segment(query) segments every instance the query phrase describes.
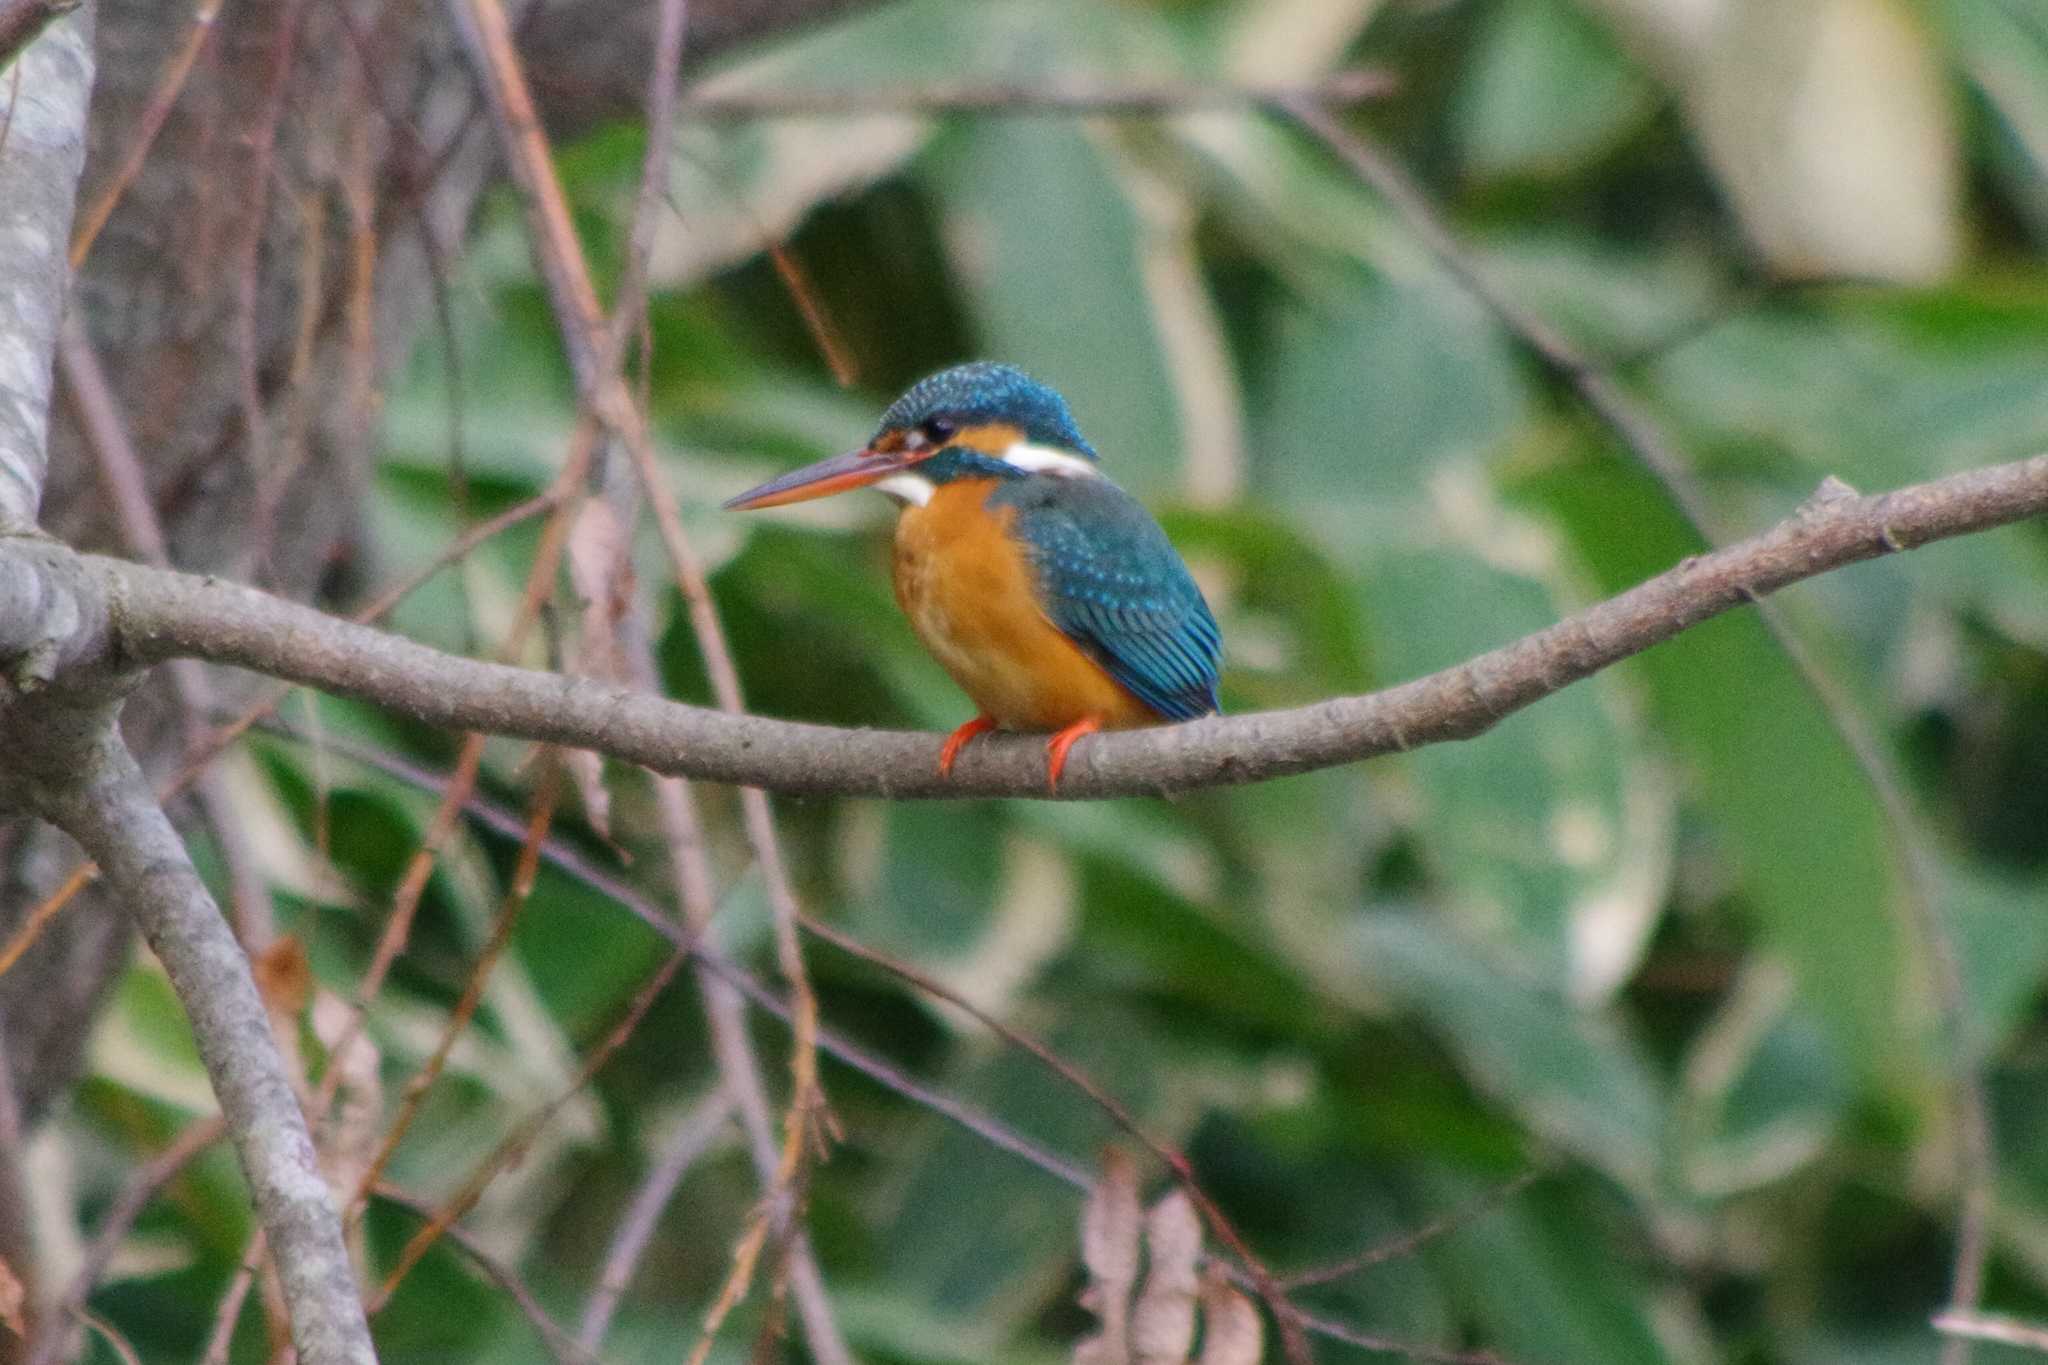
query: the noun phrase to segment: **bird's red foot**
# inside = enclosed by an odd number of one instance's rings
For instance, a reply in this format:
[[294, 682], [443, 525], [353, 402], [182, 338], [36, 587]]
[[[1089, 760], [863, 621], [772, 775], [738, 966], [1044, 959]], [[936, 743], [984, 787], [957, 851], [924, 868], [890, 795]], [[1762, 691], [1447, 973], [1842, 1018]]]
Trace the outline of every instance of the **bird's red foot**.
[[1102, 728], [1102, 718], [1092, 716], [1083, 719], [1054, 734], [1047, 743], [1048, 767], [1048, 790], [1056, 790], [1071, 748], [1083, 736], [1097, 732]]
[[986, 715], [980, 715], [955, 729], [945, 742], [940, 755], [938, 770], [942, 778], [949, 777], [953, 766], [961, 750], [974, 738], [997, 728], [997, 722]]

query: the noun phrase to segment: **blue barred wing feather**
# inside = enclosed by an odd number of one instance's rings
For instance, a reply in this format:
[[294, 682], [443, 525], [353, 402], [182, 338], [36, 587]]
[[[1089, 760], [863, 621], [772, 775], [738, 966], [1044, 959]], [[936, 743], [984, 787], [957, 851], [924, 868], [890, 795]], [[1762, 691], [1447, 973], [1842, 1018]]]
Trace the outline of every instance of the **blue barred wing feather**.
[[1167, 720], [1187, 720], [1219, 711], [1217, 686], [1221, 649], [1219, 630], [1208, 605], [1161, 528], [1140, 503], [1105, 478], [1040, 476], [1003, 484], [990, 495], [990, 506], [1014, 508], [1013, 532], [1026, 545], [1038, 576], [1042, 605], [1050, 620], [1138, 699]]

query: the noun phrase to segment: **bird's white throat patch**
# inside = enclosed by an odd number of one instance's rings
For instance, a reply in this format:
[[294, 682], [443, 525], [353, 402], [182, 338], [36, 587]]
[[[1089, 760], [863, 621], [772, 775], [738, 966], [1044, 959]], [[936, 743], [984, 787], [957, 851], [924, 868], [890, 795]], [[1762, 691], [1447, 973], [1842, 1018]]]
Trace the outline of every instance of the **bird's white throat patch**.
[[[1019, 441], [1003, 452], [1001, 458], [1017, 469], [1068, 478], [1098, 478], [1102, 476], [1094, 462], [1083, 457], [1057, 448]], [[872, 487], [906, 505], [924, 506], [929, 505], [937, 486], [928, 478], [912, 469], [905, 469], [878, 480]]]
[[1093, 461], [1070, 452], [1025, 441], [1019, 441], [1004, 451], [1002, 458], [1014, 467], [1030, 472], [1047, 473], [1062, 477], [1101, 477], [1100, 470]]
[[907, 505], [925, 506], [929, 503], [937, 487], [931, 480], [916, 472], [905, 470], [887, 476], [877, 481], [873, 486], [877, 490]]

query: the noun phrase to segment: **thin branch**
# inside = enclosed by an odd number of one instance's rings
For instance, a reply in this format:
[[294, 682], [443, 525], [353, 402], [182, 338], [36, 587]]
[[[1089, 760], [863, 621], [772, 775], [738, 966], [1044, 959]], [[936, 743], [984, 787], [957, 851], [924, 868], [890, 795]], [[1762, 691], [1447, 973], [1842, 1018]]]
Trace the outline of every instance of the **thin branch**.
[[552, 822], [559, 793], [560, 769], [550, 756], [542, 755], [543, 771], [532, 797], [517, 864], [490, 933], [468, 975], [460, 995], [443, 1026], [434, 1049], [404, 1089], [398, 1111], [361, 1176], [348, 1211], [352, 1220], [376, 1185], [481, 1002], [488, 977], [510, 941], [512, 931], [529, 898], [539, 870], [539, 846]]
[[[773, 1191], [780, 1162], [769, 1098], [745, 1023], [744, 1004], [735, 986], [700, 957], [694, 965], [710, 1035], [712, 1055], [726, 1089], [738, 1111], [752, 1163], [763, 1188]], [[654, 775], [657, 815], [669, 853], [677, 899], [693, 942], [703, 942], [718, 904], [695, 799], [687, 783], [676, 777]], [[765, 1206], [787, 1242], [790, 1270], [807, 1339], [820, 1365], [849, 1365], [853, 1358], [839, 1331], [808, 1236], [801, 1226], [788, 1227], [786, 1202], [770, 1195]], [[654, 689], [654, 661], [638, 617], [625, 623], [636, 637], [629, 648], [638, 683], [646, 690]]]
[[[788, 1005], [742, 967], [675, 922], [638, 889], [601, 868], [577, 850], [552, 838], [542, 842], [542, 856], [553, 866], [628, 911], [644, 925], [679, 948], [687, 948], [712, 983], [787, 1023]], [[1084, 1193], [1092, 1187], [1094, 1177], [1078, 1164], [1053, 1154], [979, 1110], [926, 1086], [827, 1029], [820, 1030], [820, 1048], [902, 1098], [941, 1115], [999, 1149]], [[332, 736], [326, 741], [334, 753], [429, 793], [443, 788], [446, 778], [399, 757], [346, 737]], [[462, 806], [466, 814], [502, 837], [516, 841], [524, 835], [520, 817], [483, 798], [473, 797]], [[272, 721], [269, 730], [305, 742], [305, 736], [287, 722]], [[771, 1166], [775, 1152], [771, 1135], [765, 1139]], [[768, 1133], [764, 1099], [762, 1131]]]
[[1285, 1284], [1275, 1277], [1197, 1179], [1191, 1160], [1178, 1148], [1152, 1135], [1121, 1100], [1038, 1038], [1006, 1023], [941, 981], [822, 922], [807, 917], [799, 921], [806, 932], [905, 981], [920, 992], [961, 1009], [1012, 1046], [1029, 1055], [1066, 1084], [1082, 1094], [1166, 1167], [1220, 1242], [1230, 1250], [1275, 1321], [1289, 1359], [1306, 1363], [1309, 1358], [1298, 1311], [1288, 1298]]
[[[678, 945], [672, 955], [643, 985], [613, 1028], [592, 1048], [569, 1083], [534, 1112], [519, 1122], [478, 1164], [459, 1189], [401, 1251], [370, 1304], [371, 1313], [379, 1312], [437, 1237], [475, 1206], [497, 1174], [521, 1160], [554, 1117], [589, 1086], [599, 1071], [632, 1036], [690, 955], [689, 947]], [[530, 835], [522, 848], [522, 858], [530, 847], [537, 862], [539, 840]]]
[[340, 1224], [249, 966], [138, 766], [110, 728], [100, 731], [73, 777], [39, 794], [38, 811], [77, 840], [104, 870], [111, 886], [158, 957], [183, 1005], [279, 1268], [291, 1312], [293, 1338], [303, 1365], [362, 1365], [375, 1359]]
[[721, 1088], [695, 1106], [676, 1128], [655, 1164], [651, 1167], [618, 1222], [604, 1260], [597, 1285], [585, 1306], [577, 1333], [578, 1342], [593, 1355], [600, 1351], [616, 1309], [633, 1279], [658, 1222], [688, 1170], [715, 1143], [733, 1116], [733, 1099]]
[[1279, 1282], [1288, 1289], [1306, 1288], [1336, 1281], [1389, 1261], [1409, 1256], [1420, 1248], [1506, 1204], [1548, 1173], [1538, 1166], [1500, 1184], [1415, 1229], [1345, 1258], [1282, 1276]]
[[133, 129], [117, 170], [79, 215], [70, 240], [69, 258], [74, 271], [82, 267], [94, 242], [117, 205], [136, 179], [210, 35], [223, 0], [198, 0], [179, 48], [172, 54]]
[[[1775, 604], [1755, 604], [1767, 631], [1818, 701], [1876, 798], [1914, 929], [1932, 960], [1931, 982], [1950, 1058], [1950, 1099], [1958, 1132], [1957, 1227], [1950, 1307], [1963, 1312], [1974, 1308], [1981, 1295], [1990, 1241], [1995, 1165], [1989, 1102], [1968, 1036], [1964, 981], [1957, 950], [1937, 907], [1933, 855], [1892, 762], [1846, 688], [1815, 654]], [[1660, 420], [1617, 379], [1611, 366], [1602, 365], [1492, 279], [1468, 253], [1428, 199], [1392, 155], [1340, 123], [1328, 109], [1303, 101], [1289, 101], [1283, 111], [1392, 205], [1410, 229], [1451, 274], [1554, 372], [1566, 381], [1658, 483], [1698, 536], [1714, 549], [1730, 539], [1681, 449]], [[1957, 1337], [1945, 1345], [1941, 1365], [1967, 1365], [1969, 1342]]]
[[681, 102], [683, 117], [707, 120], [778, 118], [838, 118], [892, 114], [1045, 117], [1155, 117], [1208, 111], [1287, 106], [1299, 102], [1330, 106], [1357, 104], [1386, 97], [1398, 89], [1398, 80], [1387, 71], [1361, 69], [1338, 72], [1314, 84], [1282, 86], [1176, 82], [1146, 85], [1052, 86], [975, 82], [836, 90], [740, 89], [695, 91]]
[[[134, 558], [158, 567], [170, 567], [168, 545], [151, 498], [142, 461], [133, 444], [98, 355], [75, 311], [66, 318], [59, 340], [57, 368], [78, 427], [117, 522], [126, 549]], [[253, 957], [269, 946], [274, 934], [274, 909], [247, 834], [221, 772], [209, 765], [195, 780], [200, 816], [219, 848], [227, 869], [233, 919], [240, 940]], [[178, 703], [188, 755], [205, 748], [213, 702], [212, 687], [201, 664], [183, 659], [170, 666], [170, 682]]]
[[[348, 619], [363, 624], [380, 620], [420, 586], [494, 536], [563, 505], [569, 486], [560, 480], [547, 491], [466, 529], [425, 563], [395, 581]], [[283, 703], [294, 689], [290, 684], [272, 690], [215, 730], [188, 756], [184, 765], [158, 788], [159, 799], [167, 801], [187, 790], [206, 772], [215, 758]], [[32, 946], [46, 926], [99, 872], [89, 859], [75, 866], [62, 884], [24, 918], [14, 937], [0, 948], [1, 976]], [[34, 653], [34, 638], [13, 647]]]
[[[596, 1359], [596, 1351], [585, 1348], [549, 1315], [519, 1274], [458, 1224], [445, 1229], [448, 1236], [499, 1289], [509, 1296], [534, 1328], [557, 1365], [583, 1365]], [[373, 1191], [376, 1197], [404, 1208], [431, 1222], [437, 1216], [433, 1204], [387, 1183], [379, 1183]]]
[[1457, 1350], [1386, 1337], [1356, 1330], [1336, 1320], [1310, 1313], [1300, 1315], [1302, 1326], [1313, 1334], [1370, 1352], [1399, 1356], [1433, 1365], [1514, 1365], [1510, 1361], [1489, 1350]]
[[[268, 81], [254, 127], [240, 130], [249, 166], [246, 193], [249, 200], [241, 210], [248, 228], [235, 248], [234, 277], [235, 318], [234, 323], [243, 424], [242, 459], [256, 484], [259, 516], [264, 499], [263, 484], [273, 465], [269, 427], [258, 360], [257, 294], [270, 212], [271, 172], [297, 50], [304, 0], [282, 0], [266, 9], [274, 17], [275, 31], [270, 40]], [[259, 522], [245, 555], [245, 568], [251, 569], [268, 554], [268, 528]]]
[[83, 1325], [98, 1333], [124, 1365], [143, 1365], [135, 1349], [111, 1323], [81, 1308], [73, 1311], [73, 1316]]
[[[235, 585], [42, 546], [43, 557], [82, 565], [97, 588], [121, 598], [118, 647], [136, 664], [188, 655], [241, 666], [395, 709], [429, 725], [510, 735], [595, 750], [660, 772], [806, 795], [851, 794], [897, 797], [1046, 796], [1041, 745], [1025, 737], [993, 737], [967, 750], [950, 779], [937, 775], [938, 736], [898, 732], [858, 731], [720, 713], [586, 680], [458, 658]], [[1309, 706], [1089, 737], [1075, 750], [1055, 797], [1081, 799], [1247, 783], [1478, 734], [1535, 701], [1727, 610], [1821, 573], [1937, 540], [2013, 523], [2048, 511], [2048, 454], [1861, 497], [1834, 480], [1790, 518], [1757, 536], [1700, 556], [1534, 634], [1447, 669], [1376, 693], [1332, 699]], [[0, 541], [0, 599], [41, 561]]]
[[258, 1226], [250, 1234], [227, 1288], [217, 1305], [213, 1323], [200, 1359], [200, 1365], [228, 1365], [229, 1354], [242, 1311], [264, 1258], [267, 1242], [262, 1226]]
[[1949, 1338], [1996, 1343], [2048, 1354], [2048, 1326], [2001, 1315], [1952, 1311], [1936, 1314], [1932, 1320], [1932, 1327]]
[[[673, 93], [687, 18], [685, 4], [664, 0], [649, 96], [650, 113], [658, 116], [636, 201], [626, 280], [608, 326], [534, 107], [507, 17], [497, 0], [449, 0], [449, 10], [481, 86], [527, 215], [531, 240], [586, 411], [597, 414], [631, 452], [662, 529], [721, 708], [744, 712], [735, 668], [701, 570], [660, 481], [646, 419], [619, 374], [619, 364], [636, 315], [658, 206], [664, 200]], [[764, 1171], [763, 1214], [792, 1256], [799, 1302], [812, 1352], [828, 1365], [851, 1361], [827, 1302], [794, 1205], [804, 1165], [819, 1142], [824, 1106], [816, 1075], [817, 1008], [804, 969], [794, 921], [798, 908], [782, 859], [765, 793], [741, 791], [745, 830], [767, 884], [780, 966], [796, 1009], [791, 1059], [792, 1089], [781, 1149], [772, 1171]], [[718, 1051], [746, 1114], [753, 1109], [753, 1059], [732, 1046], [737, 1034]], [[664, 819], [679, 857], [689, 857], [684, 792], [663, 789]], [[636, 658], [644, 683], [655, 676], [650, 640], [631, 609], [624, 624], [640, 637]], [[607, 487], [620, 525], [632, 525], [630, 486], [612, 478]], [[743, 1291], [746, 1258], [737, 1258], [733, 1283]], [[721, 1006], [709, 996], [715, 1038], [725, 1034], [714, 1014]]]
[[[10, 68], [16, 94], [8, 98], [7, 136], [0, 156], [0, 292], [0, 458], [0, 532], [25, 530], [35, 525], [48, 463], [47, 431], [55, 349], [69, 274], [62, 246], [69, 234], [77, 185], [85, 154], [87, 109], [93, 74], [91, 10], [61, 19], [19, 53]], [[20, 0], [0, 0], [17, 26], [12, 34], [0, 33], [0, 42], [24, 43], [58, 6], [28, 6]], [[0, 66], [15, 49], [0, 46]]]
[[601, 369], [615, 374], [639, 319], [643, 317], [648, 272], [661, 212], [666, 200], [672, 159], [681, 62], [689, 12], [688, 0], [661, 0], [644, 113], [647, 140], [623, 265], [615, 294]]
[[75, 867], [62, 883], [24, 915], [16, 932], [0, 950], [0, 976], [4, 976], [36, 942], [46, 924], [85, 887], [98, 877], [98, 867], [89, 861]]

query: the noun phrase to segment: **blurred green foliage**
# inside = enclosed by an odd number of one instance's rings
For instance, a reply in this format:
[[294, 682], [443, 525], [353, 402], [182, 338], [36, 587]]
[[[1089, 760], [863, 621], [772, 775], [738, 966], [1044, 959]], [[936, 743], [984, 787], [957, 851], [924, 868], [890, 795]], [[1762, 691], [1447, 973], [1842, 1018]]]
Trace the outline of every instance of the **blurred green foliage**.
[[[779, 811], [807, 907], [1048, 1039], [1194, 1155], [1202, 1179], [1276, 1267], [1348, 1254], [1428, 1222], [1535, 1162], [1553, 1171], [1527, 1193], [1410, 1256], [1302, 1297], [1386, 1337], [1491, 1348], [1520, 1365], [1931, 1361], [1954, 1248], [1956, 1068], [1984, 1068], [2000, 1156], [1990, 1301], [2048, 1318], [2048, 533], [2031, 524], [1851, 570], [1786, 594], [1783, 610], [1902, 777], [1964, 972], [1966, 1057], [1949, 1050], [1893, 830], [1824, 708], [1752, 614], [1718, 619], [1464, 743], [1251, 788], [1107, 805], [783, 803]], [[863, 438], [882, 402], [921, 373], [973, 354], [1017, 361], [1066, 392], [1113, 475], [1158, 507], [1216, 602], [1227, 640], [1226, 708], [1275, 707], [1394, 682], [1462, 659], [1673, 564], [1701, 543], [1632, 457], [1341, 168], [1277, 119], [1250, 110], [1135, 120], [897, 116], [687, 125], [650, 308], [648, 394], [756, 710], [834, 724], [950, 728], [969, 708], [894, 615], [880, 499], [742, 519], [715, 504], [755, 479]], [[1359, 63], [1396, 73], [1399, 92], [1358, 114], [1413, 166], [1486, 272], [1600, 356], [1674, 429], [1723, 522], [1756, 529], [1791, 511], [1825, 474], [1878, 490], [2048, 448], [2048, 21], [2030, 0], [1836, 4], [1844, 39], [1919, 53], [1953, 122], [1873, 127], [1845, 165], [1918, 137], [1885, 189], [1952, 215], [1959, 244], [1937, 280], [1787, 282], [1728, 200], [1707, 65], [1645, 2], [1314, 0], [906, 0], [738, 57], [711, 79], [754, 89], [913, 87], [932, 82], [1302, 82]], [[814, 1178], [814, 1224], [826, 1275], [864, 1361], [1052, 1362], [1079, 1334], [1072, 1190], [869, 1080], [827, 1066], [844, 1140]], [[390, 564], [418, 562], [469, 517], [538, 491], [561, 459], [574, 402], [509, 198], [483, 221], [452, 289], [453, 337], [427, 339], [390, 401], [372, 524]], [[595, 892], [550, 872], [393, 1176], [431, 1197], [558, 1088], [662, 956], [654, 937]], [[715, 1082], [688, 978], [467, 1221], [572, 1325], [621, 1211], [675, 1119]], [[337, 754], [272, 737], [243, 774], [291, 922], [334, 990], [358, 978], [432, 800]], [[828, 1023], [1085, 1167], [1114, 1129], [1074, 1091], [900, 983], [818, 944], [810, 955]], [[163, 985], [140, 965], [95, 1044], [95, 1077], [65, 1128], [69, 1175], [94, 1216], [123, 1170], [204, 1101], [195, 1061]], [[95, 1304], [154, 1360], [192, 1357], [246, 1232], [230, 1162], [210, 1158], [157, 1204]], [[693, 1167], [646, 1257], [605, 1359], [679, 1359], [756, 1192], [736, 1140]], [[509, 875], [511, 845], [472, 830], [451, 845], [373, 1030], [394, 1087], [415, 1067], [460, 988]], [[378, 1325], [387, 1362], [546, 1360], [519, 1311], [445, 1247], [416, 1270]], [[449, 649], [497, 638], [534, 549], [531, 531], [501, 537], [406, 605], [398, 627]], [[593, 260], [616, 271], [640, 160], [641, 130], [616, 126], [560, 152]], [[705, 791], [730, 949], [764, 962], [765, 912], [725, 794]], [[614, 850], [583, 845], [659, 898], [663, 861], [643, 784], [615, 774]], [[642, 546], [674, 695], [706, 697], [699, 659], [652, 543]], [[445, 765], [451, 741], [345, 705], [318, 707], [326, 731]], [[859, 380], [838, 390], [764, 245], [786, 241]], [[1756, 68], [1758, 105], [1800, 97], [1820, 128], [1833, 90]], [[381, 1206], [367, 1225], [372, 1259], [386, 1265], [417, 1220]], [[1824, 178], [1797, 185], [1815, 216], [1854, 212], [1860, 188]], [[496, 745], [484, 786], [515, 808], [532, 774]], [[785, 1034], [762, 1024], [763, 1071], [779, 1081]], [[750, 1306], [717, 1358], [746, 1359]], [[252, 1312], [235, 1359], [265, 1358]]]

